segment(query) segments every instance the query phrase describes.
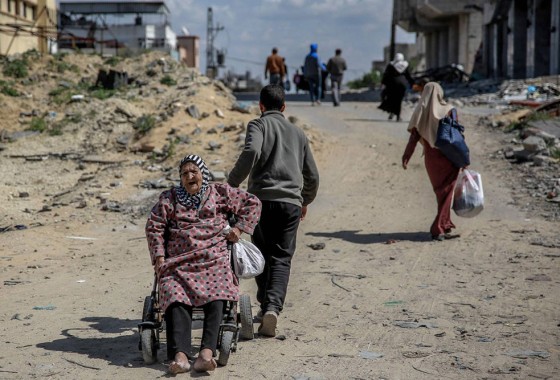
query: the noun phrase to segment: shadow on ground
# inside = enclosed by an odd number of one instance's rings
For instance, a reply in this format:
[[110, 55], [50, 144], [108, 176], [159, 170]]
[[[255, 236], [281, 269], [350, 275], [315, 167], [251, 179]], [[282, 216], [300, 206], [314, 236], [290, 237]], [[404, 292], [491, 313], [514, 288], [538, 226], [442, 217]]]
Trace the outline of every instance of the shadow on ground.
[[[110, 317], [86, 317], [81, 321], [91, 322], [90, 326], [85, 328], [70, 328], [62, 330], [61, 334], [63, 338], [48, 342], [37, 344], [37, 347], [42, 348], [46, 350], [81, 354], [93, 359], [100, 359], [105, 360], [112, 365], [121, 366], [127, 366], [132, 363], [139, 364], [143, 364], [141, 353], [138, 348], [139, 336], [135, 329], [140, 321], [138, 320], [121, 319]], [[114, 336], [100, 336], [100, 334], [111, 334]], [[126, 333], [126, 335], [113, 335]]]
[[349, 119], [344, 119], [344, 121], [353, 122], [384, 122], [396, 124], [399, 123], [408, 123], [408, 121], [402, 120], [398, 121], [394, 120], [388, 120], [387, 118], [383, 119], [375, 118], [347, 118]]
[[347, 231], [325, 232], [309, 232], [305, 234], [308, 235], [317, 237], [332, 238], [340, 239], [346, 241], [357, 244], [375, 244], [386, 243], [396, 241], [429, 242], [431, 242], [430, 234], [424, 231], [420, 232], [400, 232], [388, 233], [368, 234], [364, 234], [359, 230], [345, 230]]

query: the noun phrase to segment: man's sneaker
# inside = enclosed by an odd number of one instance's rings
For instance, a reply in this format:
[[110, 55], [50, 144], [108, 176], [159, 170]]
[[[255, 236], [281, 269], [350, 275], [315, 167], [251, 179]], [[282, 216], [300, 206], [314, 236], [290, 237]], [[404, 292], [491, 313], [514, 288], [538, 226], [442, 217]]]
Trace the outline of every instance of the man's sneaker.
[[276, 336], [276, 329], [277, 325], [278, 313], [271, 311], [267, 311], [263, 316], [261, 325], [258, 330], [259, 334], [264, 336], [271, 337]]
[[259, 310], [256, 315], [253, 319], [253, 322], [257, 323], [261, 323], [263, 318], [263, 313], [262, 309], [259, 308]]

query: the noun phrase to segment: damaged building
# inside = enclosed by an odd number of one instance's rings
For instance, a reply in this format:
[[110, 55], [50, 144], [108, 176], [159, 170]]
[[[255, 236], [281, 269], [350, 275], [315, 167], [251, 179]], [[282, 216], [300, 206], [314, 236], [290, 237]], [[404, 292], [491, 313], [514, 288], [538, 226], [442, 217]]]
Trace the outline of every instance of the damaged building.
[[540, 76], [560, 74], [560, 0], [552, 0], [394, 0], [393, 17], [393, 25], [398, 25], [406, 31], [417, 34], [417, 47], [420, 60], [426, 69], [432, 69], [452, 64], [457, 64], [474, 79], [486, 77], [491, 78], [528, 78]]
[[164, 1], [148, 1], [144, 0], [126, 1], [116, 1], [98, 0], [94, 2], [77, 0], [71, 1], [61, 0], [59, 4], [59, 49], [79, 49], [83, 51], [91, 51], [103, 54], [119, 54], [119, 51], [127, 51], [136, 52], [148, 49], [175, 52], [177, 39], [168, 21], [169, 11]]

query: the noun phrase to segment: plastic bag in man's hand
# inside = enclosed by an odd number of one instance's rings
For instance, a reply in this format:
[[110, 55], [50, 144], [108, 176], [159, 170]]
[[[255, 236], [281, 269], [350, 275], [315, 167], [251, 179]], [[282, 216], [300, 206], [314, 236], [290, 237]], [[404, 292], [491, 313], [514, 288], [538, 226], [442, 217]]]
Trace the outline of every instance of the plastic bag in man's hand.
[[241, 239], [233, 245], [233, 261], [235, 274], [239, 278], [252, 278], [262, 273], [264, 268], [265, 262], [263, 255], [257, 247], [249, 241]]
[[470, 218], [476, 216], [482, 211], [484, 204], [484, 198], [481, 177], [479, 173], [473, 170], [465, 169], [458, 176], [454, 190], [453, 210], [458, 216]]

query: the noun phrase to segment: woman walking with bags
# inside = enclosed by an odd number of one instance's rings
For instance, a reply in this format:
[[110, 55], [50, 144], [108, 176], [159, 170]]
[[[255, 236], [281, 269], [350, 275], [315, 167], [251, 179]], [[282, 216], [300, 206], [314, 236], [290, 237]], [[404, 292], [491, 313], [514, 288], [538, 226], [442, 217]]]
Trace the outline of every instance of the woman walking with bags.
[[408, 128], [410, 135], [409, 141], [402, 157], [402, 165], [405, 170], [419, 140], [424, 147], [424, 163], [437, 200], [438, 211], [430, 230], [432, 239], [439, 241], [457, 237], [459, 235], [450, 235], [455, 226], [451, 220], [451, 206], [454, 188], [460, 169], [456, 166], [435, 147], [437, 132], [440, 120], [451, 113], [453, 106], [445, 102], [443, 90], [439, 84], [434, 82], [429, 82], [424, 86], [420, 100], [411, 117]]

